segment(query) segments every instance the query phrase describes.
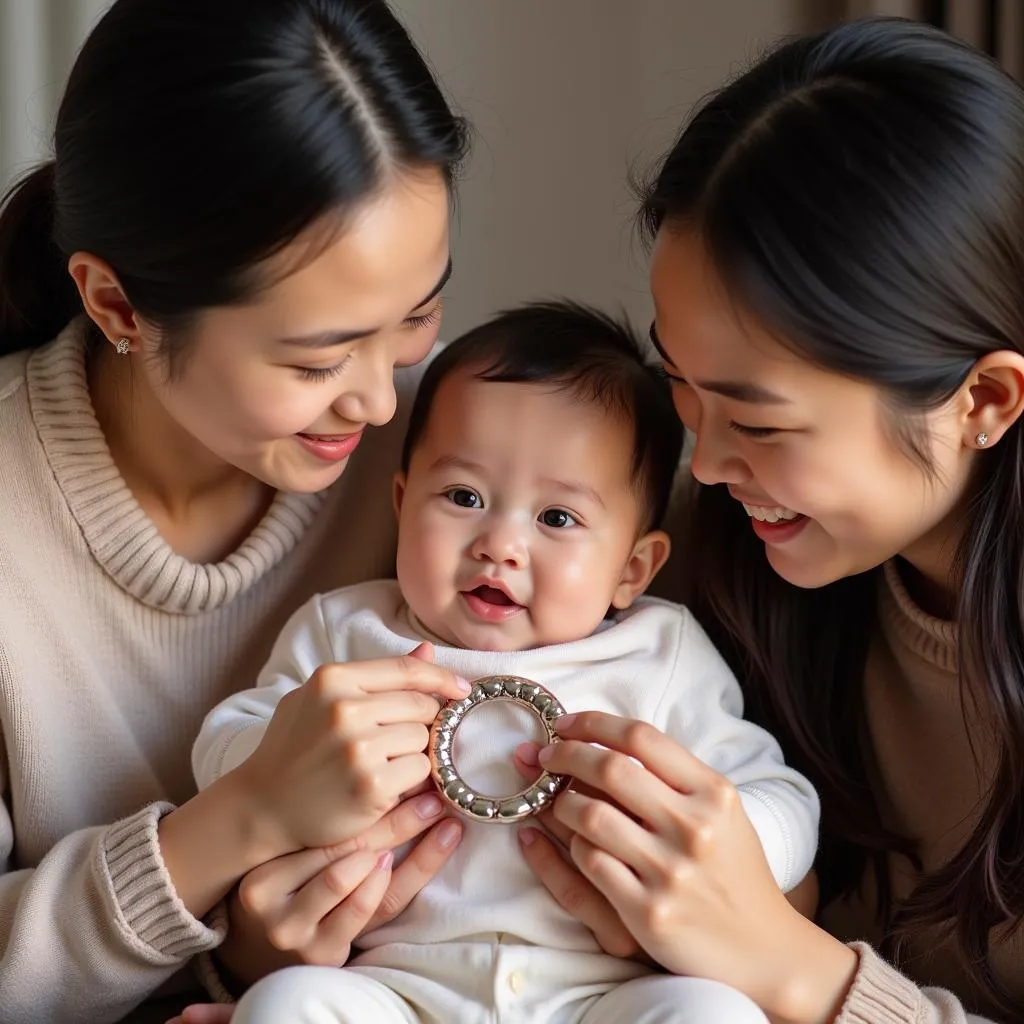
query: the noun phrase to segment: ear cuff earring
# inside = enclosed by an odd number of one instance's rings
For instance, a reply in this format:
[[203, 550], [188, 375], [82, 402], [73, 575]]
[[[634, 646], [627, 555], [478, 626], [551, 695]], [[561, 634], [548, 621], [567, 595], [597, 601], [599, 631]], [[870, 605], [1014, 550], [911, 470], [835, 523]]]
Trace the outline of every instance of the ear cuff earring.
[[984, 432], [979, 432], [976, 436], [975, 440], [978, 446], [982, 448], [988, 444], [989, 439], [989, 435]]
[[129, 354], [131, 347], [131, 341], [126, 337], [122, 337], [116, 342], [115, 349], [118, 355], [124, 356]]

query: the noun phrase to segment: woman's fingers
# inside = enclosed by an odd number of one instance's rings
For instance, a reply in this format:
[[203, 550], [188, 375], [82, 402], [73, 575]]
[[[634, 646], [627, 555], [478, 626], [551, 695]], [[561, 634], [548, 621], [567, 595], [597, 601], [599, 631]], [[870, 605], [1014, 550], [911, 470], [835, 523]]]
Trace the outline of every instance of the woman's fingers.
[[582, 875], [605, 897], [616, 916], [622, 917], [647, 901], [648, 891], [643, 882], [623, 862], [578, 834], [573, 838], [570, 848], [573, 862], [577, 865]]
[[427, 883], [435, 877], [450, 857], [461, 841], [464, 829], [462, 822], [455, 819], [447, 819], [434, 827], [411, 851], [402, 864], [393, 871], [390, 883], [369, 923], [369, 929], [379, 927], [398, 916]]
[[[386, 794], [401, 794], [415, 787], [430, 776], [430, 762], [425, 753], [417, 752], [395, 757], [387, 762], [368, 785], [376, 787], [377, 793], [372, 792], [372, 788], [364, 789], [364, 794], [373, 798], [383, 799]], [[387, 810], [392, 810], [397, 804], [397, 796]]]
[[391, 855], [385, 853], [384, 858], [344, 900], [332, 909], [318, 922], [314, 935], [302, 948], [303, 960], [307, 963], [324, 966], [341, 966], [346, 962], [350, 954], [352, 944], [360, 933], [365, 930], [381, 903], [389, 887], [392, 878]]
[[[598, 744], [639, 761], [672, 789], [683, 792], [695, 792], [710, 781], [718, 778], [718, 774], [651, 724], [594, 711], [564, 716], [556, 721], [557, 732], [564, 739]], [[541, 760], [545, 767], [550, 767], [543, 759], [543, 754]]]
[[538, 753], [542, 746], [533, 742], [523, 742], [516, 747], [513, 753], [515, 767], [524, 778], [531, 783], [537, 779], [543, 770], [538, 762]]
[[440, 705], [435, 697], [424, 693], [398, 691], [366, 697], [358, 704], [360, 715], [366, 725], [388, 726], [397, 723], [407, 723], [414, 722], [429, 725], [439, 713]]
[[659, 879], [664, 872], [665, 855], [657, 835], [605, 800], [569, 790], [556, 799], [553, 810], [553, 817], [569, 830], [568, 848], [573, 851], [576, 838], [581, 837], [631, 868], [643, 879], [652, 882]]
[[552, 809], [548, 809], [537, 817], [537, 824], [543, 826], [543, 830], [555, 839], [567, 851], [573, 835], [572, 829], [566, 825], [555, 816]]
[[424, 724], [415, 722], [402, 722], [380, 727], [365, 741], [368, 747], [372, 747], [374, 752], [371, 756], [377, 759], [390, 759], [424, 751], [428, 743], [429, 733]]
[[615, 749], [604, 749], [589, 741], [566, 739], [540, 750], [539, 758], [542, 765], [551, 771], [573, 776], [575, 785], [580, 783], [603, 796], [607, 795], [627, 812], [660, 831], [673, 830], [675, 821], [673, 807], [679, 800], [680, 794], [670, 787], [655, 774], [630, 756]]
[[[339, 905], [353, 898], [353, 894], [373, 872], [385, 873], [390, 869], [392, 854], [366, 851], [348, 856], [327, 866], [293, 895], [283, 909], [278, 919], [269, 923], [268, 937], [272, 945], [281, 950], [305, 950], [314, 940], [321, 922]], [[375, 910], [375, 906], [370, 908], [370, 915]]]
[[[524, 742], [514, 749], [513, 756], [514, 763], [518, 772], [529, 782], [534, 782], [543, 770], [537, 759], [538, 752], [541, 748], [539, 744], [532, 742]], [[549, 808], [538, 815], [536, 820], [566, 849], [571, 838], [571, 831], [554, 818]]]
[[283, 856], [267, 862], [249, 872], [239, 883], [238, 898], [243, 908], [247, 913], [264, 920], [277, 914], [287, 899], [314, 878], [339, 855], [326, 848], [312, 848]]
[[322, 697], [328, 700], [344, 700], [357, 696], [395, 691], [409, 691], [461, 700], [472, 688], [466, 680], [418, 656], [408, 655], [403, 657], [378, 659], [372, 661], [325, 665], [316, 670], [307, 685], [315, 682]]
[[387, 814], [363, 834], [350, 842], [358, 842], [363, 849], [382, 851], [394, 849], [413, 839], [439, 819], [444, 811], [444, 804], [435, 792], [425, 792], [416, 796], [408, 798]]
[[631, 957], [640, 953], [640, 948], [606, 898], [574, 865], [565, 861], [552, 841], [537, 829], [528, 827], [520, 830], [519, 836], [524, 857], [541, 882], [564, 909], [591, 930], [602, 949], [611, 955], [621, 957]]

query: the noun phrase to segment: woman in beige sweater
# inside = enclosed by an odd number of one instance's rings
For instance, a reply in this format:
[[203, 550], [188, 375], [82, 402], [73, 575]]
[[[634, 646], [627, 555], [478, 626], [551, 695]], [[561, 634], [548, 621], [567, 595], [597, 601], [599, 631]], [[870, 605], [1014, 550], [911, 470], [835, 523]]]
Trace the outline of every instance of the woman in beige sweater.
[[1010, 1024], [1024, 1019], [1024, 286], [1024, 90], [991, 61], [930, 29], [907, 22], [852, 23], [784, 46], [707, 102], [680, 136], [645, 197], [644, 220], [654, 237], [652, 331], [681, 416], [697, 437], [692, 466], [698, 484], [683, 569], [695, 582], [693, 604], [748, 686], [749, 708], [783, 738], [787, 756], [819, 785], [823, 811], [818, 925], [801, 916], [777, 893], [731, 786], [655, 731], [601, 715], [580, 715], [560, 727], [566, 741], [540, 753], [541, 764], [603, 790], [611, 799], [567, 793], [554, 807], [576, 869], [559, 860], [550, 841], [534, 833], [526, 854], [550, 889], [594, 928], [608, 949], [638, 946], [672, 971], [716, 978], [749, 994], [774, 1020], [807, 1024], [958, 1024], [983, 1018]]
[[[398, 461], [401, 424], [382, 430], [397, 408], [394, 368], [421, 362], [434, 344], [449, 261], [449, 189], [465, 136], [409, 38], [383, 2], [369, 0], [118, 0], [99, 23], [77, 59], [57, 120], [55, 156], [9, 195], [0, 220], [0, 1021], [4, 1024], [100, 1024], [120, 1019], [156, 994], [197, 987], [190, 960], [221, 942], [224, 923], [207, 915], [244, 874], [281, 854], [353, 840], [429, 771], [423, 748], [437, 693], [465, 693], [463, 683], [424, 660], [401, 659], [337, 670], [280, 708], [276, 738], [259, 767], [195, 797], [188, 752], [203, 716], [217, 701], [252, 682], [283, 622], [311, 593], [390, 573], [394, 552], [389, 478]], [[353, 937], [380, 904], [392, 913], [451, 852], [460, 830], [421, 796], [392, 811], [378, 830], [391, 844], [430, 828], [410, 869], [392, 872], [385, 842], [332, 850], [334, 890], [355, 895], [331, 924], [334, 950]], [[262, 906], [268, 913], [293, 886], [271, 873]], [[132, 1020], [164, 1020], [181, 997], [139, 1011]]]

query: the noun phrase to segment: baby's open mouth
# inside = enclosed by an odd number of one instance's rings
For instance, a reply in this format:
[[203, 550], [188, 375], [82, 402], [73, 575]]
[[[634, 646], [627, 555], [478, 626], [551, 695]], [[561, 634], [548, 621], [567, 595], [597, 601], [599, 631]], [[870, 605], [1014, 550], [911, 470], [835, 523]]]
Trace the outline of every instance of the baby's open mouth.
[[517, 606], [517, 602], [513, 600], [500, 589], [484, 585], [481, 585], [468, 592], [483, 602], [488, 604], [505, 607], [510, 607]]

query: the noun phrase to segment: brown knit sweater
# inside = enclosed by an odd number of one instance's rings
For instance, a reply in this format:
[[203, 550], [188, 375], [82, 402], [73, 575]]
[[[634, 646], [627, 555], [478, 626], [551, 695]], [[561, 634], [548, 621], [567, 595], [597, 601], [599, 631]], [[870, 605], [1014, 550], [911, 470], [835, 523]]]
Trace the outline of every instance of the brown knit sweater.
[[[985, 742], [984, 728], [978, 728], [976, 738], [980, 764], [976, 766], [964, 724], [956, 666], [956, 632], [953, 624], [930, 617], [913, 604], [893, 562], [885, 567], [879, 601], [879, 631], [870, 651], [865, 682], [867, 722], [875, 768], [874, 786], [888, 823], [904, 834], [918, 839], [925, 871], [945, 863], [962, 845], [978, 818], [992, 764], [992, 744]], [[952, 943], [933, 933], [918, 935], [910, 945], [904, 965], [906, 980], [882, 962], [868, 945], [857, 945], [862, 957], [860, 970], [838, 1024], [951, 1024], [988, 1019], [968, 1016], [968, 1011], [988, 1015], [1001, 1024], [1012, 1024], [973, 992]], [[832, 933], [845, 940], [876, 944], [882, 936], [874, 914], [874, 884], [869, 874], [855, 898], [825, 908], [821, 920]], [[992, 935], [993, 962], [999, 978], [1017, 999], [1024, 1001], [1024, 934]], [[915, 884], [915, 874], [907, 859], [896, 855], [889, 860], [894, 897], [906, 896]], [[958, 1000], [940, 989], [957, 992]]]

